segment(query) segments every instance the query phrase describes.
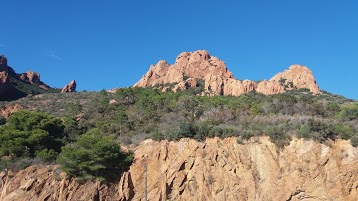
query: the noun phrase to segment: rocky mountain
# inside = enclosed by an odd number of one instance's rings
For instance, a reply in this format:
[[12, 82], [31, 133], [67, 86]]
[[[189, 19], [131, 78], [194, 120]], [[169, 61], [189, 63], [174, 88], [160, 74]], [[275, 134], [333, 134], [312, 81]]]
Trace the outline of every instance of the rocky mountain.
[[254, 90], [265, 95], [286, 92], [284, 91], [295, 89], [306, 89], [315, 94], [320, 94], [320, 90], [316, 82], [310, 69], [301, 65], [293, 65], [283, 72], [277, 74], [269, 80], [265, 80], [260, 82], [256, 82], [248, 80], [236, 80], [231, 72], [227, 68], [224, 62], [218, 58], [210, 55], [206, 50], [199, 50], [194, 52], [184, 52], [178, 55], [174, 64], [172, 65], [163, 60], [159, 61], [157, 64], [150, 66], [149, 71], [133, 86], [138, 87], [157, 87], [164, 91], [170, 90], [174, 92], [181, 90], [186, 90], [190, 88], [195, 88], [199, 86], [201, 81], [204, 85], [204, 93], [211, 95], [226, 95], [237, 96]]
[[[28, 71], [25, 73], [19, 73], [21, 74], [16, 73], [12, 67], [8, 66], [8, 62], [7, 58], [2, 54], [0, 57], [0, 101], [9, 100], [13, 100], [25, 97], [30, 94], [32, 95], [44, 93], [49, 93], [53, 92], [55, 93], [60, 92], [60, 89], [53, 88], [46, 84], [40, 80], [40, 74], [32, 71]], [[69, 89], [75, 90], [75, 86], [72, 85]]]
[[251, 139], [244, 143], [238, 143], [236, 138], [221, 139], [217, 138], [208, 139], [204, 142], [186, 139], [175, 142], [162, 141], [160, 142], [149, 140], [142, 142], [135, 150], [135, 159], [129, 170], [125, 171], [116, 182], [108, 184], [100, 184], [90, 181], [79, 183], [62, 173], [58, 166], [33, 166], [18, 172], [7, 171], [0, 174], [0, 200], [12, 201], [31, 200], [94, 200], [144, 200], [145, 179], [147, 179], [147, 192], [148, 200], [337, 200], [352, 201], [358, 199], [358, 149], [351, 146], [349, 141], [337, 140], [328, 144], [320, 144], [313, 141], [305, 141], [301, 139], [294, 139], [284, 149], [279, 149], [265, 137]]

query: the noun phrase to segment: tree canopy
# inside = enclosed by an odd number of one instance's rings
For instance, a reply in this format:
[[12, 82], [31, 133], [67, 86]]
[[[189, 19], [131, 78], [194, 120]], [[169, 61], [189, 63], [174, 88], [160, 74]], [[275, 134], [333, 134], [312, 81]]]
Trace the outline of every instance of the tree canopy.
[[0, 156], [14, 156], [18, 157], [25, 156], [34, 157], [37, 153], [42, 151], [45, 149], [54, 151], [59, 152], [63, 143], [62, 139], [64, 136], [64, 127], [61, 120], [45, 113], [41, 112], [24, 111], [20, 111], [9, 117], [7, 124], [0, 128]]
[[79, 137], [76, 142], [68, 144], [62, 148], [62, 151], [58, 158], [58, 161], [64, 171], [80, 180], [85, 179], [93, 179], [106, 180], [115, 178], [121, 171], [125, 167], [129, 165], [132, 160], [132, 154], [127, 154], [121, 151], [120, 146], [113, 137], [109, 136], [101, 135], [98, 129], [93, 129]]

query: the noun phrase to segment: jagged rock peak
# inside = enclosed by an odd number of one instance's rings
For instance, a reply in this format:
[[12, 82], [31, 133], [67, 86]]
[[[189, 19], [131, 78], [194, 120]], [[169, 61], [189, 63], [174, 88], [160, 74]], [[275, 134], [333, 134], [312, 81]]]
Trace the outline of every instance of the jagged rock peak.
[[207, 51], [203, 50], [199, 50], [194, 52], [184, 52], [178, 55], [176, 59], [175, 64], [171, 65], [165, 61], [161, 59], [156, 65], [151, 65], [149, 70], [134, 86], [142, 87], [153, 86], [158, 84], [173, 83], [179, 83], [184, 81], [188, 78], [203, 79], [209, 74], [213, 74], [225, 77], [226, 78], [234, 78], [231, 72], [227, 70], [225, 63], [216, 57], [210, 55]]
[[64, 87], [61, 91], [61, 93], [74, 92], [76, 91], [76, 84], [75, 80], [73, 80], [68, 84], [64, 86]]
[[[279, 73], [269, 80], [265, 80], [261, 82], [256, 82], [248, 80], [243, 80], [243, 81], [234, 79], [233, 75], [227, 68], [224, 62], [218, 58], [210, 55], [206, 50], [200, 50], [193, 52], [184, 52], [178, 55], [176, 59], [175, 64], [171, 65], [162, 59], [156, 64], [151, 66], [149, 70], [134, 86], [137, 87], [159, 86], [162, 91], [171, 91], [175, 92], [197, 87], [199, 79], [205, 82], [204, 91], [201, 95], [205, 94], [212, 95], [228, 95], [237, 96], [254, 90], [267, 95], [270, 94], [282, 93], [289, 90], [306, 88], [314, 94], [320, 94], [320, 90], [314, 78], [311, 70], [304, 66], [300, 65], [293, 65], [283, 72]], [[162, 85], [167, 84], [174, 85], [170, 87]]]
[[28, 82], [31, 84], [41, 84], [40, 78], [40, 74], [33, 71], [28, 71], [25, 73], [21, 73], [23, 74], [18, 75], [21, 80]]

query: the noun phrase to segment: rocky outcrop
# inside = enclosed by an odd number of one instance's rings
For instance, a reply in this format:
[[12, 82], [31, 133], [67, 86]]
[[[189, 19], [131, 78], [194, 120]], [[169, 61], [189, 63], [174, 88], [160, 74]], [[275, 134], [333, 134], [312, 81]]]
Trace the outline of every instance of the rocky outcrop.
[[172, 83], [179, 83], [185, 81], [189, 78], [200, 79], [204, 79], [205, 76], [211, 74], [227, 78], [234, 78], [231, 72], [227, 70], [225, 63], [214, 56], [210, 56], [208, 52], [204, 50], [200, 50], [195, 52], [184, 52], [177, 56], [174, 66], [169, 64], [163, 60], [159, 61], [156, 65], [152, 65], [147, 73], [143, 77], [143, 78], [134, 85], [139, 87], [154, 86], [159, 84]]
[[14, 113], [23, 109], [23, 107], [22, 106], [18, 104], [13, 104], [15, 105], [8, 105], [0, 107], [0, 116], [2, 116], [6, 119]]
[[40, 80], [40, 74], [33, 71], [28, 71], [25, 73], [23, 73], [17, 76], [20, 78], [20, 79], [31, 84], [41, 84], [42, 82]]
[[15, 100], [20, 98], [25, 97], [30, 94], [33, 95], [33, 94], [46, 93], [51, 90], [52, 91], [56, 91], [56, 89], [53, 90], [52, 88], [40, 80], [40, 74], [33, 71], [28, 71], [25, 73], [21, 73], [19, 74], [14, 71], [15, 70], [8, 65], [8, 59], [4, 56], [0, 56], [0, 100], [2, 101], [7, 100], [5, 101]]
[[9, 89], [10, 83], [8, 75], [8, 73], [3, 71], [4, 72], [0, 72], [0, 96], [2, 96], [7, 93]]
[[1, 55], [0, 58], [0, 97], [7, 93], [9, 89], [10, 80], [9, 80], [7, 64], [7, 58], [3, 55]]
[[[248, 80], [236, 80], [231, 72], [227, 68], [224, 62], [216, 57], [212, 56], [206, 50], [201, 50], [193, 52], [185, 52], [180, 54], [176, 59], [175, 64], [171, 65], [162, 60], [156, 64], [151, 66], [149, 70], [133, 87], [159, 87], [162, 91], [166, 91], [170, 90], [174, 92], [181, 90], [198, 87], [194, 85], [187, 86], [186, 83], [193, 83], [193, 80], [204, 80], [205, 84], [205, 94], [214, 95], [226, 95], [237, 96], [252, 91], [256, 91], [267, 95], [270, 94], [282, 93], [288, 90], [306, 88], [314, 94], [319, 94], [320, 91], [311, 71], [307, 67], [300, 65], [292, 65], [285, 71], [276, 75], [268, 81], [266, 80], [258, 83]], [[169, 84], [173, 87], [163, 86]]]
[[76, 91], [76, 84], [75, 80], [73, 80], [68, 84], [64, 86], [64, 87], [61, 91], [61, 93], [74, 92]]
[[[186, 139], [175, 142], [145, 140], [136, 149], [134, 162], [127, 173], [126, 171], [114, 184], [102, 184], [97, 189], [97, 184], [91, 181], [80, 184], [60, 171], [57, 166], [33, 166], [19, 172], [1, 172], [0, 177], [0, 200], [14, 201], [29, 200], [92, 200], [98, 191], [100, 200], [144, 200], [144, 182], [147, 177], [147, 190], [148, 200], [268, 200], [337, 200], [352, 201], [358, 199], [358, 149], [352, 147], [348, 141], [338, 140], [327, 145], [314, 142], [294, 139], [289, 145], [280, 150], [265, 137], [260, 138], [254, 138], [243, 144], [238, 144], [236, 138], [218, 139], [208, 139], [204, 142]], [[147, 166], [147, 173], [143, 170]]]
[[308, 89], [315, 94], [319, 94], [320, 92], [319, 88], [314, 78], [311, 70], [304, 66], [300, 65], [291, 65], [288, 70], [286, 70], [283, 72], [279, 73], [270, 79], [270, 82], [284, 82], [285, 86], [292, 87], [288, 85], [291, 85], [296, 88], [301, 89], [299, 88], [304, 88]]

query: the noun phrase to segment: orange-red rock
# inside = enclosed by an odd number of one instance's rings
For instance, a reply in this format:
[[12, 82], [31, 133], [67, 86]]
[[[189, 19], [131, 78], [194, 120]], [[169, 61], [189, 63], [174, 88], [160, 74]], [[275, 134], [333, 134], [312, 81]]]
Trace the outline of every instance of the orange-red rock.
[[316, 94], [320, 94], [320, 90], [314, 78], [311, 70], [304, 66], [295, 64], [297, 65], [291, 65], [288, 69], [283, 72], [279, 73], [270, 79], [270, 81], [273, 81], [280, 82], [281, 79], [284, 79], [286, 84], [290, 82], [292, 82], [294, 87], [299, 89], [301, 88], [305, 88], [309, 89], [312, 93]]
[[[100, 185], [98, 189], [100, 200], [104, 201], [119, 200], [124, 201], [135, 200], [144, 200], [145, 168], [147, 165], [147, 184], [148, 200], [221, 200], [233, 201], [241, 200], [319, 200], [356, 201], [358, 196], [358, 148], [352, 147], [348, 141], [338, 140], [328, 145], [300, 139], [293, 139], [288, 146], [279, 149], [265, 137], [252, 139], [244, 144], [238, 144], [236, 138], [218, 139], [220, 138], [206, 139], [203, 143], [190, 139], [182, 139], [178, 141], [163, 141], [159, 142], [148, 140], [141, 143], [135, 150], [135, 159], [129, 170], [127, 171], [113, 183], [107, 183]], [[71, 201], [84, 200], [93, 200], [97, 190], [97, 183], [92, 181], [79, 183], [62, 173], [58, 166], [32, 166], [18, 172], [5, 171], [0, 173], [0, 200], [13, 201], [42, 200], [67, 200]]]
[[61, 91], [61, 93], [74, 92], [76, 91], [76, 84], [75, 80], [73, 80], [68, 84], [64, 86], [64, 87]]
[[14, 113], [23, 109], [23, 107], [22, 106], [18, 104], [13, 104], [15, 105], [8, 105], [1, 107], [0, 108], [0, 115], [4, 117], [6, 119]]
[[23, 73], [19, 75], [19, 78], [24, 81], [29, 82], [31, 84], [39, 84], [41, 83], [40, 78], [40, 74], [38, 73], [36, 73], [32, 71], [28, 71], [25, 73]]
[[[170, 83], [175, 85], [171, 90], [175, 92], [179, 90], [185, 90], [189, 88], [195, 88], [197, 85], [187, 84], [189, 80], [191, 84], [195, 80], [201, 79], [205, 81], [205, 93], [213, 95], [228, 95], [237, 96], [254, 90], [267, 95], [285, 92], [285, 91], [294, 89], [307, 88], [314, 94], [319, 94], [320, 91], [311, 71], [307, 67], [300, 65], [293, 65], [283, 72], [276, 75], [268, 81], [264, 81], [257, 83], [253, 81], [247, 80], [240, 81], [235, 79], [233, 75], [227, 68], [224, 62], [216, 57], [212, 56], [205, 50], [200, 50], [193, 52], [184, 52], [178, 55], [176, 59], [175, 64], [171, 65], [161, 59], [156, 65], [152, 65], [149, 70], [134, 86], [140, 87], [157, 86]], [[170, 87], [161, 87], [162, 91], [168, 91]]]

